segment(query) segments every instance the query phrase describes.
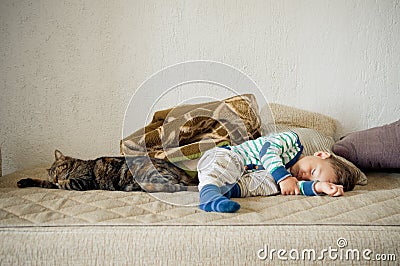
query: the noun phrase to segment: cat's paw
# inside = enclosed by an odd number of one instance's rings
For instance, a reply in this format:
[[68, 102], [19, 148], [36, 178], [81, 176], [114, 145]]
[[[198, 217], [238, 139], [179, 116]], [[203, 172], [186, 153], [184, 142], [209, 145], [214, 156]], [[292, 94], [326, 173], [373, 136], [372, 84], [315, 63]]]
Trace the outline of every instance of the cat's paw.
[[17, 185], [19, 188], [32, 187], [34, 183], [32, 179], [30, 178], [26, 178], [28, 179], [22, 179], [17, 182]]

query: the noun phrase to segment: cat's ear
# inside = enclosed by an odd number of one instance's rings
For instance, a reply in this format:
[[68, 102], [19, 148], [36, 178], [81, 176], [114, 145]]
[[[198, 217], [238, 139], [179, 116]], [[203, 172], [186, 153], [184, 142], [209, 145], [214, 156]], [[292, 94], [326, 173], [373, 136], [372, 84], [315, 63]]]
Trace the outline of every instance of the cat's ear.
[[65, 158], [63, 154], [58, 150], [55, 150], [55, 158], [56, 160], [60, 160]]

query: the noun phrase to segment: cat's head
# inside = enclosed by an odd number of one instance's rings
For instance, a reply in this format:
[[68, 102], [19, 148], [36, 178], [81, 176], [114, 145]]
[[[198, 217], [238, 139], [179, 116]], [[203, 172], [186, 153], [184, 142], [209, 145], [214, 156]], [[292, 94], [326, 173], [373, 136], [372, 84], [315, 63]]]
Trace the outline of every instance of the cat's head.
[[47, 169], [49, 176], [50, 181], [57, 183], [59, 179], [60, 180], [65, 180], [69, 178], [72, 170], [76, 161], [76, 159], [66, 156], [63, 155], [59, 150], [55, 150], [55, 160], [49, 169]]

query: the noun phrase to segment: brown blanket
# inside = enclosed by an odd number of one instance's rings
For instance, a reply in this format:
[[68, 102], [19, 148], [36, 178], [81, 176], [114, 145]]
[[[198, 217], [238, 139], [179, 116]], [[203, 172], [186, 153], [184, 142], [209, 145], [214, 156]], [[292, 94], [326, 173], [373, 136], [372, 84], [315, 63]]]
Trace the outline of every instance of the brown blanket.
[[256, 138], [261, 135], [261, 121], [259, 114], [258, 106], [254, 95], [250, 94], [235, 96], [224, 100], [191, 105], [183, 105], [168, 109], [159, 111], [155, 113], [150, 124], [143, 128], [135, 132], [121, 141], [120, 146], [122, 155], [142, 155], [147, 154], [151, 157], [166, 159], [172, 162], [176, 162], [199, 158], [203, 152], [216, 146], [226, 145], [230, 144], [234, 145], [239, 144], [247, 140]]

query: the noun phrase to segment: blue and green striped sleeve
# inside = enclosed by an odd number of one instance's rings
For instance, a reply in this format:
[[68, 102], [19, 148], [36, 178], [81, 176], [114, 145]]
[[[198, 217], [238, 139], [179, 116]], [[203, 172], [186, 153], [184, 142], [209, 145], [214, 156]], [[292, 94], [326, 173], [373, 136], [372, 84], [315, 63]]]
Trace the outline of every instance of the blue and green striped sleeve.
[[301, 150], [301, 148], [297, 146], [298, 141], [298, 137], [296, 133], [292, 132], [284, 132], [282, 133], [275, 134], [267, 138], [267, 140], [261, 149], [260, 154], [260, 159], [263, 166], [268, 172], [270, 172], [277, 184], [286, 178], [286, 177], [291, 176], [290, 172], [286, 169], [286, 164], [296, 157]]
[[317, 182], [315, 181], [298, 181], [298, 184], [300, 192], [301, 195], [310, 196], [316, 196], [320, 195], [315, 191], [314, 184]]

